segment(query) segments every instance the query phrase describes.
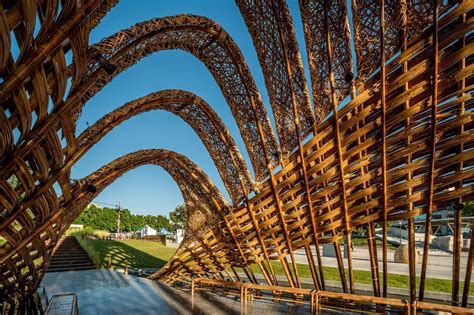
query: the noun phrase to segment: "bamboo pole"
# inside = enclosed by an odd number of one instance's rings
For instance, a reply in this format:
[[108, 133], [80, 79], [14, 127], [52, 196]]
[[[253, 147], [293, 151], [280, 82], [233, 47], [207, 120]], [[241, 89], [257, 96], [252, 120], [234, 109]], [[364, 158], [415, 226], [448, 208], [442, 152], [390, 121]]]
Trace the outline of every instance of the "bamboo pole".
[[[261, 233], [254, 213], [250, 205], [248, 197], [248, 192], [245, 186], [242, 177], [242, 175], [239, 171], [238, 175], [240, 184], [244, 195], [245, 195], [244, 203], [247, 210], [251, 218], [252, 223], [254, 227], [259, 241], [262, 248], [263, 253], [270, 270], [273, 282], [268, 275], [268, 272], [264, 266], [259, 263], [259, 267], [262, 271], [262, 273], [267, 280], [268, 277], [269, 284], [278, 284], [278, 281], [272, 265], [269, 256], [266, 246], [262, 237], [261, 238]], [[225, 144], [228, 151], [234, 164], [237, 165], [234, 155], [221, 131], [219, 131], [219, 135]]]
[[[242, 174], [238, 171], [238, 177], [241, 188], [244, 195], [245, 196], [244, 203], [249, 214], [251, 218], [252, 223], [254, 227], [259, 241], [261, 245], [264, 256], [270, 270], [273, 281], [269, 278], [268, 272], [264, 265], [259, 262], [257, 262], [266, 280], [269, 281], [269, 284], [278, 284], [278, 281], [269, 257], [267, 249], [263, 239], [262, 239], [258, 223], [252, 210], [249, 201], [248, 196], [248, 192], [243, 181]], [[219, 136], [225, 145], [228, 152], [231, 158], [232, 162], [235, 166], [236, 170], [238, 170], [236, 159], [234, 155], [233, 150], [231, 150], [230, 145], [227, 141], [225, 135], [224, 137], [223, 131], [219, 129]]]
[[[413, 210], [413, 203], [409, 201], [408, 205], [408, 242], [409, 258], [409, 278], [410, 284], [409, 288], [410, 292], [410, 303], [414, 303], [416, 300], [416, 279], [415, 256], [415, 242], [414, 219], [412, 214]], [[402, 28], [402, 53], [407, 50], [407, 30], [406, 3], [405, 7], [401, 9], [405, 15], [402, 20], [403, 25]], [[402, 69], [403, 73], [408, 73], [408, 61], [404, 60], [402, 64]], [[411, 118], [407, 116], [405, 123], [405, 128], [409, 129], [411, 125]], [[412, 171], [408, 171], [406, 177], [407, 182], [411, 181], [413, 177]], [[412, 163], [412, 156], [410, 153], [406, 158], [406, 164], [409, 165]], [[412, 142], [412, 135], [407, 136], [406, 145], [410, 146]], [[403, 92], [407, 92], [409, 89], [408, 81], [403, 84]], [[411, 198], [413, 191], [412, 187], [408, 187], [407, 198]], [[407, 100], [404, 104], [404, 109], [407, 110], [410, 108], [410, 100]]]
[[432, 217], [434, 193], [435, 162], [436, 158], [436, 125], [438, 90], [438, 54], [439, 56], [438, 47], [438, 0], [434, 0], [433, 7], [432, 46], [433, 44], [433, 87], [431, 107], [431, 139], [430, 166], [428, 188], [428, 200], [425, 223], [425, 232], [422, 263], [420, 279], [419, 300], [423, 302], [426, 276], [426, 272], [428, 260], [432, 221]]
[[[316, 224], [314, 218], [314, 213], [308, 180], [306, 165], [306, 162], [304, 156], [299, 119], [298, 111], [295, 94], [292, 83], [292, 79], [293, 77], [291, 68], [289, 63], [289, 59], [280, 24], [277, 20], [277, 26], [280, 39], [282, 44], [285, 63], [285, 68], [288, 76], [292, 105], [294, 123], [296, 136], [297, 138], [300, 163], [302, 170], [308, 210], [308, 216], [310, 216], [313, 238], [317, 255], [318, 263], [321, 279], [323, 279], [323, 271], [321, 258], [319, 252], [319, 244]], [[309, 245], [305, 243], [305, 249], [315, 288], [320, 289], [322, 284], [316, 270], [313, 256]], [[272, 3], [272, 8], [275, 18], [277, 14], [274, 1]], [[298, 216], [297, 216], [298, 221], [302, 219]]]
[[[367, 232], [369, 256], [371, 269], [371, 274], [374, 296], [380, 296], [379, 270], [378, 265], [377, 249], [375, 235], [375, 227], [373, 222], [369, 221], [367, 224]], [[352, 77], [350, 91], [351, 89], [351, 101], [357, 98], [357, 93], [354, 79]], [[381, 36], [383, 40], [384, 34], [384, 23], [381, 18]], [[345, 24], [348, 30], [350, 29], [348, 15], [346, 14]], [[365, 151], [360, 151], [357, 153], [359, 159], [363, 159]], [[362, 166], [360, 170], [362, 176], [366, 175], [366, 167]], [[385, 67], [384, 63], [385, 57], [381, 55], [381, 67]], [[355, 115], [358, 115], [359, 111], [359, 105], [354, 108]], [[384, 5], [382, 0], [381, 7], [381, 15], [383, 19], [383, 9]], [[350, 33], [346, 31], [347, 41], [350, 42]], [[361, 145], [362, 142], [360, 136], [357, 139], [357, 144]], [[364, 195], [364, 202], [368, 203], [369, 198]], [[364, 189], [368, 188], [367, 183], [364, 181], [363, 186]], [[381, 45], [381, 51], [384, 52], [382, 40]], [[369, 210], [365, 210], [366, 215], [370, 215]], [[383, 82], [381, 90], [385, 88], [385, 84]], [[358, 121], [357, 128], [362, 127]], [[365, 119], [362, 120], [362, 125], [365, 125]]]
[[467, 306], [469, 295], [471, 280], [473, 266], [474, 254], [474, 225], [472, 221], [470, 222], [471, 232], [470, 245], [469, 252], [467, 260], [465, 277], [464, 284], [462, 300], [461, 306], [463, 307], [467, 307]]
[[[264, 155], [265, 163], [267, 167], [269, 175], [269, 183], [273, 194], [275, 198], [275, 202], [281, 222], [283, 229], [284, 235], [290, 254], [292, 261], [293, 266], [296, 276], [298, 284], [299, 285], [298, 273], [294, 256], [286, 225], [282, 211], [280, 202], [278, 194], [275, 187], [274, 176], [272, 172], [271, 165], [271, 160], [268, 154], [265, 137], [261, 123], [258, 115], [258, 111], [255, 102], [254, 98], [250, 95], [246, 80], [243, 80], [249, 100], [250, 100], [254, 116], [256, 117], [257, 131], [261, 142]], [[282, 259], [280, 254], [279, 257], [286, 276], [291, 286], [295, 286], [295, 280], [290, 272], [286, 258]], [[237, 70], [242, 78], [244, 78], [241, 67], [240, 66]], [[231, 53], [231, 58], [233, 59], [235, 64], [234, 56]]]
[[[338, 241], [333, 241], [332, 243], [334, 247], [337, 261], [339, 274], [343, 291], [343, 292], [347, 292], [347, 283], [345, 275], [344, 267], [340, 245], [339, 245]], [[316, 226], [320, 226], [320, 221], [319, 217], [320, 213], [319, 211], [316, 216]], [[316, 150], [318, 151], [321, 149], [318, 141], [316, 141]], [[331, 233], [333, 238], [337, 235], [333, 229], [331, 229]], [[322, 159], [319, 155], [316, 163], [320, 164]], [[327, 194], [324, 196], [325, 202], [329, 201]], [[333, 218], [331, 216], [329, 220], [332, 225], [333, 222]], [[326, 181], [323, 182], [323, 187], [327, 187]], [[314, 128], [313, 133], [316, 137], [317, 134]], [[325, 172], [325, 168], [323, 168], [323, 173]], [[318, 174], [322, 176], [322, 173]], [[330, 204], [328, 207], [331, 208]]]
[[[461, 248], [462, 244], [461, 235], [462, 214], [463, 204], [456, 204], [453, 206], [454, 210], [454, 237], [453, 260], [452, 283], [452, 306], [459, 306], [459, 294], [460, 276]], [[470, 282], [465, 285], [470, 286]]]
[[[468, 300], [470, 287], [473, 262], [474, 256], [474, 227], [471, 221], [470, 225], [471, 229], [471, 238], [469, 252], [467, 260], [466, 270], [461, 305], [463, 307], [467, 307]], [[460, 95], [461, 99], [465, 94], [466, 80], [462, 79], [460, 88], [462, 92]], [[459, 107], [459, 115], [464, 115], [465, 111], [465, 102], [461, 102]], [[462, 58], [460, 64], [460, 68], [463, 69], [466, 67], [466, 58]], [[462, 173], [464, 165], [465, 164], [461, 162], [457, 170], [458, 172]], [[466, 47], [466, 35], [464, 35], [462, 39], [462, 48]], [[462, 20], [464, 25], [466, 22], [466, 11], [462, 15]], [[459, 146], [461, 154], [464, 150], [464, 144], [463, 141]], [[464, 125], [461, 125], [459, 130], [461, 135], [464, 133]], [[464, 182], [461, 180], [458, 185], [459, 188], [462, 188]], [[460, 202], [462, 202], [462, 198], [460, 198]]]
[[387, 208], [388, 204], [387, 177], [387, 128], [386, 124], [387, 120], [386, 116], [387, 112], [386, 103], [386, 83], [385, 79], [386, 75], [385, 70], [385, 51], [384, 42], [385, 20], [384, 1], [382, 0], [380, 6], [380, 14], [381, 26], [380, 30], [381, 34], [380, 41], [381, 65], [380, 75], [381, 85], [380, 93], [382, 112], [381, 122], [382, 136], [381, 134], [382, 142], [382, 150], [381, 154], [382, 162], [382, 192], [383, 236], [382, 254], [383, 256], [383, 297], [387, 297], [387, 277], [388, 273], [387, 254], [388, 249], [387, 246], [387, 216], [388, 212]]
[[335, 121], [334, 126], [336, 137], [336, 142], [339, 165], [339, 174], [341, 186], [342, 209], [343, 209], [345, 229], [344, 230], [346, 239], [345, 240], [347, 251], [347, 256], [349, 275], [350, 293], [354, 293], [354, 284], [352, 262], [352, 257], [351, 240], [349, 220], [347, 200], [343, 166], [341, 139], [339, 127], [337, 104], [336, 100], [335, 91], [334, 74], [332, 68], [332, 54], [331, 41], [328, 27], [327, 6], [327, 0], [324, 0], [324, 18], [326, 30], [327, 53], [328, 65], [330, 76], [330, 80], [331, 98], [334, 120]]

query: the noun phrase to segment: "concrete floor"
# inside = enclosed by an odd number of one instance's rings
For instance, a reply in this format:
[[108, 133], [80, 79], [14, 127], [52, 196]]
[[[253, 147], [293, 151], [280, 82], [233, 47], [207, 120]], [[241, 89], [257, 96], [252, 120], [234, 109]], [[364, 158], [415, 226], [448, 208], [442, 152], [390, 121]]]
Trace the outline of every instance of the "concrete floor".
[[[42, 284], [46, 289], [49, 299], [56, 294], [73, 292], [77, 293], [80, 314], [163, 314], [241, 314], [241, 302], [232, 298], [197, 291], [193, 300], [188, 292], [142, 278], [127, 275], [114, 271], [101, 269], [97, 270], [74, 271], [51, 273], [47, 273], [44, 278]], [[260, 301], [253, 301], [247, 305], [245, 310], [246, 314], [306, 314], [310, 311], [308, 307], [289, 305]]]
[[[187, 290], [174, 288], [164, 284], [110, 270], [102, 269], [96, 270], [73, 271], [52, 273], [46, 273], [42, 283], [50, 300], [55, 294], [76, 293], [79, 306], [79, 314], [141, 314], [214, 314], [256, 314], [260, 315], [273, 314], [309, 314], [309, 306], [296, 306], [292, 304], [275, 303], [270, 301], [256, 300], [248, 303], [243, 310], [238, 298], [198, 291], [193, 299]], [[428, 302], [442, 303], [439, 299], [449, 300], [451, 295], [427, 292], [426, 298]], [[389, 288], [390, 297], [401, 298], [409, 294], [406, 289]], [[358, 285], [356, 287], [356, 294], [370, 294], [371, 289], [369, 285]], [[325, 314], [349, 314], [335, 310], [323, 309]], [[330, 291], [338, 291], [337, 284], [327, 281], [327, 286], [334, 287]], [[279, 281], [284, 285], [284, 278], [280, 277]], [[474, 303], [471, 298], [469, 303]]]

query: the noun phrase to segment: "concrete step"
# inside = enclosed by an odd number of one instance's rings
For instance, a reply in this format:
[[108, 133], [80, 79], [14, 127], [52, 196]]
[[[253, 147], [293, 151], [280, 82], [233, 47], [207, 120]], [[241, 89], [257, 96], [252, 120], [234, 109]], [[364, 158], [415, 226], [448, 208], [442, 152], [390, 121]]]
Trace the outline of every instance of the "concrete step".
[[46, 272], [63, 272], [70, 271], [87, 270], [91, 270], [96, 269], [95, 265], [93, 266], [78, 266], [63, 268], [51, 268], [53, 269], [48, 268]]
[[77, 256], [88, 256], [86, 252], [84, 251], [78, 251], [62, 252], [63, 251], [54, 253], [53, 257], [61, 258], [65, 258]]
[[69, 259], [77, 257], [89, 257], [86, 252], [72, 252], [70, 253], [59, 253], [58, 255], [56, 252], [53, 256], [54, 258], [63, 259]]
[[50, 267], [53, 268], [61, 267], [78, 266], [94, 266], [94, 264], [89, 261], [90, 262], [84, 261], [72, 261], [70, 262], [58, 264], [50, 264], [48, 268]]
[[66, 236], [61, 238], [58, 243], [54, 251], [54, 253], [50, 263], [48, 267], [47, 272], [57, 272], [77, 270], [85, 270], [96, 269], [94, 263], [92, 262], [87, 254], [77, 241], [75, 237]]
[[80, 254], [82, 255], [70, 255], [69, 257], [67, 256], [53, 256], [52, 261], [63, 261], [76, 260], [85, 259], [89, 260], [89, 256], [85, 254]]
[[63, 261], [53, 261], [48, 265], [51, 267], [56, 266], [60, 266], [79, 265], [86, 265], [91, 264], [91, 261], [88, 259], [83, 259], [79, 260]]
[[68, 271], [83, 270], [87, 270], [96, 269], [95, 265], [72, 265], [70, 266], [60, 266], [49, 268], [48, 267], [47, 272], [62, 271]]

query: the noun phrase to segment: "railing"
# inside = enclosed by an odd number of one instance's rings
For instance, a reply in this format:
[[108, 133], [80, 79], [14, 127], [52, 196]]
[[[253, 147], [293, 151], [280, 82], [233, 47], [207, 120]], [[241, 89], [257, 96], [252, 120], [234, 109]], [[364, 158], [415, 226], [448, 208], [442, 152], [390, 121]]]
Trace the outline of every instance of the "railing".
[[[113, 268], [112, 260], [112, 256], [109, 256], [108, 259], [107, 265], [107, 269], [112, 270]], [[124, 265], [124, 272], [127, 276], [128, 274], [128, 260], [125, 260]]]
[[[42, 294], [41, 295], [38, 293], [38, 289], [35, 293], [35, 296], [37, 300], [37, 304], [38, 304], [40, 310], [40, 314], [43, 315], [45, 314], [45, 307], [48, 308], [50, 302], [48, 296], [46, 289], [47, 288], [43, 286], [39, 288], [43, 289], [42, 290]], [[47, 305], [43, 306], [43, 304], [43, 297]]]
[[379, 312], [394, 311], [409, 315], [415, 314], [419, 311], [430, 311], [445, 312], [453, 314], [474, 314], [474, 309], [470, 309], [464, 308], [425, 302], [417, 302], [411, 303], [406, 300], [344, 293], [332, 292], [328, 291], [300, 288], [294, 288], [282, 286], [273, 286], [261, 284], [228, 281], [202, 278], [192, 279], [191, 288], [191, 295], [194, 299], [194, 293], [198, 290], [205, 290], [212, 287], [215, 291], [220, 289], [226, 294], [239, 296], [243, 307], [250, 301], [260, 299], [305, 305], [309, 305], [311, 314], [320, 314], [322, 309], [337, 309], [342, 311], [349, 310], [352, 312], [362, 311], [360, 312], [375, 311]]
[[77, 294], [75, 293], [64, 293], [62, 294], [57, 294], [52, 297], [48, 304], [48, 306], [45, 312], [45, 314], [49, 314], [50, 311], [53, 311], [54, 306], [56, 301], [64, 297], [71, 296], [72, 296], [72, 302], [70, 306], [70, 310], [61, 309], [60, 312], [64, 314], [78, 315], [79, 314], [78, 307], [78, 303]]

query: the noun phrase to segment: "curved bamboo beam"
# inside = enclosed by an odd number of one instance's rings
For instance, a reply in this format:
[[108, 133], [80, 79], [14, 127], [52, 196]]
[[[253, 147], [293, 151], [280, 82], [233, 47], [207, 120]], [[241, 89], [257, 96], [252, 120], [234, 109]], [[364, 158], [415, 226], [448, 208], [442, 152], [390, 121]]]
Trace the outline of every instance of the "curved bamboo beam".
[[[76, 211], [72, 210], [65, 212], [65, 223], [73, 222], [86, 206], [107, 187], [124, 174], [140, 166], [147, 165], [157, 165], [163, 167], [173, 178], [180, 188], [182, 192], [186, 190], [194, 192], [193, 198], [197, 198], [204, 208], [211, 212], [208, 214], [217, 214], [223, 211], [228, 205], [224, 198], [215, 185], [199, 167], [190, 160], [184, 156], [172, 151], [161, 149], [149, 149], [147, 150], [142, 150], [127, 154], [108, 163], [84, 178], [79, 180], [72, 192], [72, 197], [68, 202]], [[202, 226], [193, 229], [196, 233], [203, 230]], [[216, 199], [215, 203], [210, 202], [211, 198]], [[92, 185], [95, 189], [90, 189]], [[191, 220], [191, 224], [196, 223]]]
[[[11, 210], [11, 216], [6, 216], [0, 224], [0, 230], [6, 229], [13, 222], [29, 207], [33, 205], [39, 196], [50, 190], [55, 181], [68, 174], [72, 166], [95, 144], [114, 128], [127, 119], [137, 114], [151, 110], [163, 109], [173, 112], [190, 124], [204, 143], [222, 176], [225, 176], [224, 183], [228, 186], [230, 195], [235, 197], [236, 201], [241, 198], [243, 193], [248, 193], [247, 189], [253, 186], [245, 164], [232, 138], [218, 116], [207, 103], [192, 93], [179, 90], [167, 90], [152, 94], [126, 104], [105, 116], [81, 134], [78, 138], [79, 147], [66, 159], [59, 169], [51, 173], [48, 179], [33, 190], [30, 195], [25, 197], [19, 205]], [[240, 179], [236, 182], [229, 181], [236, 176]], [[64, 195], [63, 198], [69, 200], [72, 195]], [[19, 240], [11, 242], [15, 245]]]
[[[121, 157], [107, 164], [80, 181], [74, 189], [73, 196], [69, 203], [72, 207], [65, 215], [64, 224], [69, 225], [100, 192], [125, 173], [139, 166], [147, 164], [154, 164], [163, 167], [175, 180], [180, 188], [187, 205], [191, 211], [188, 218], [185, 238], [181, 248], [203, 237], [209, 231], [205, 227], [214, 226], [213, 234], [218, 243], [208, 252], [213, 257], [215, 262], [219, 261], [218, 265], [226, 269], [224, 265], [247, 264], [239, 243], [231, 237], [231, 233], [227, 225], [227, 230], [222, 231], [218, 223], [220, 219], [225, 218], [223, 214], [229, 206], [217, 188], [202, 170], [187, 158], [174, 152], [166, 150], [141, 150]], [[237, 254], [235, 248], [230, 248], [227, 244], [234, 242], [241, 254]], [[202, 270], [208, 268], [206, 264], [200, 263]], [[236, 260], [227, 260], [238, 255]], [[216, 274], [215, 269], [210, 274]], [[225, 271], [230, 277], [230, 272]], [[220, 247], [217, 251], [215, 246]], [[222, 257], [217, 260], [217, 256]]]
[[253, 183], [246, 165], [230, 133], [217, 114], [209, 104], [194, 94], [183, 90], [163, 90], [148, 95], [125, 104], [106, 115], [79, 135], [77, 140], [79, 152], [85, 152], [100, 140], [104, 135], [124, 121], [136, 115], [153, 110], [164, 110], [174, 114], [186, 121], [194, 130], [203, 142], [215, 164], [234, 205], [237, 205], [248, 192], [253, 190]]
[[[211, 20], [204, 17], [188, 15], [179, 15], [171, 17], [156, 19], [137, 24], [128, 29], [119, 32], [90, 47], [89, 52], [89, 70], [80, 86], [73, 92], [66, 102], [72, 105], [70, 113], [72, 117], [78, 118], [84, 104], [117, 75], [150, 54], [164, 50], [179, 49], [190, 53], [203, 62], [214, 77], [226, 99], [239, 128], [255, 171], [257, 182], [269, 175], [264, 155], [267, 154], [271, 169], [279, 163], [279, 149], [263, 103], [252, 76], [244, 59], [238, 47], [227, 33], [218, 25]], [[95, 58], [99, 54], [114, 67], [110, 74], [105, 73], [101, 66], [101, 62]], [[256, 131], [259, 123], [262, 127], [264, 142]]]
[[[311, 128], [315, 121], [311, 105], [301, 57], [299, 50], [289, 9], [284, 1], [262, 1], [236, 0], [237, 4], [243, 17], [253, 41], [263, 73], [272, 108], [283, 159], [287, 157], [298, 145], [297, 135], [304, 137], [304, 133]], [[298, 116], [294, 115], [292, 102], [296, 103]], [[287, 65], [291, 70], [291, 76], [287, 71]], [[325, 117], [318, 117], [319, 122]]]
[[[50, 132], [60, 121], [68, 145], [67, 150], [69, 155], [75, 150], [74, 124], [82, 108], [83, 104], [100, 90], [115, 76], [149, 54], [163, 50], [180, 49], [187, 51], [203, 61], [216, 79], [229, 105], [238, 125], [255, 171], [257, 181], [261, 181], [269, 174], [269, 170], [278, 164], [280, 153], [266, 111], [253, 79], [240, 51], [228, 34], [218, 25], [207, 18], [187, 15], [181, 15], [173, 17], [151, 20], [134, 26], [106, 39], [90, 48], [87, 65], [88, 73], [82, 73], [81, 83], [77, 83], [64, 103], [57, 107], [48, 119], [31, 130], [31, 138], [26, 137], [16, 150], [18, 158], [24, 158], [37, 143], [40, 138]], [[11, 169], [15, 163], [14, 158], [6, 158], [4, 169]], [[113, 73], [108, 75], [101, 64], [113, 65]], [[96, 58], [99, 53], [102, 57], [98, 61]], [[260, 123], [262, 136], [258, 131]]]
[[[225, 245], [231, 242], [227, 233], [221, 232], [218, 224], [217, 215], [222, 213], [228, 206], [219, 191], [202, 170], [186, 157], [167, 150], [143, 150], [126, 155], [111, 162], [80, 181], [73, 187], [71, 199], [61, 205], [59, 210], [44, 223], [43, 227], [30, 235], [16, 246], [14, 250], [2, 256], [0, 261], [1, 265], [9, 265], [12, 256], [23, 251], [29, 243], [45, 231], [46, 227], [54, 224], [57, 232], [49, 231], [47, 233], [57, 233], [48, 247], [48, 254], [44, 259], [49, 256], [60, 234], [66, 230], [68, 225], [81, 213], [86, 205], [105, 188], [125, 173], [141, 165], [150, 164], [156, 164], [162, 166], [177, 182], [182, 192], [197, 199], [191, 202], [200, 205], [199, 209], [192, 208], [197, 212], [191, 215], [187, 225], [188, 239], [200, 238], [204, 233], [210, 233], [200, 225], [208, 226], [211, 222], [216, 221], [214, 237]], [[235, 257], [236, 254], [229, 253], [232, 249], [223, 245], [219, 246], [227, 251], [223, 253], [214, 253], [223, 257]], [[34, 270], [37, 284], [41, 281], [45, 268], [40, 271]], [[245, 257], [241, 255], [233, 263], [245, 263]], [[235, 246], [240, 247], [237, 242]], [[187, 199], [189, 205], [190, 200]]]

